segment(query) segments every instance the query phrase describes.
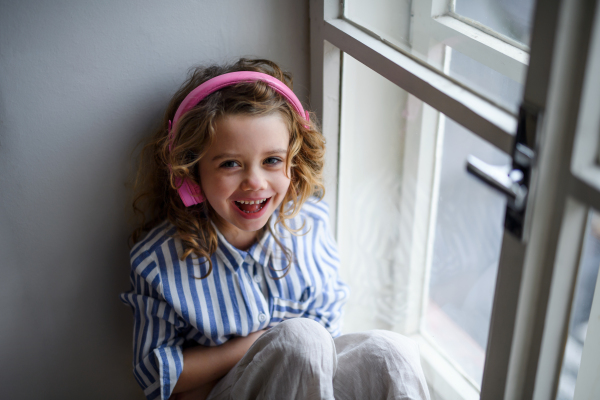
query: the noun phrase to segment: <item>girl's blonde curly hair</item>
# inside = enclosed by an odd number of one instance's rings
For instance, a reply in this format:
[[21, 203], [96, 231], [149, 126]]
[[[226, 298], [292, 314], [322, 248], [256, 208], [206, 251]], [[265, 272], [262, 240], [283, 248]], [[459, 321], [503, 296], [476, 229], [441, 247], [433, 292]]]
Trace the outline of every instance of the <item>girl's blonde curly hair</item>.
[[[219, 217], [207, 201], [190, 207], [184, 205], [178, 194], [175, 177], [190, 179], [201, 187], [198, 171], [198, 163], [212, 143], [216, 134], [216, 123], [219, 118], [230, 115], [263, 116], [278, 112], [287, 124], [290, 136], [285, 170], [291, 170], [289, 189], [280, 206], [277, 221], [292, 234], [298, 233], [287, 225], [287, 221], [297, 215], [305, 201], [311, 196], [323, 197], [324, 191], [322, 176], [325, 148], [325, 141], [311, 114], [308, 126], [302, 115], [298, 115], [282, 96], [265, 83], [260, 81], [234, 84], [209, 95], [179, 119], [173, 147], [169, 151], [168, 124], [172, 120], [179, 105], [189, 92], [207, 80], [226, 73], [240, 71], [254, 71], [268, 74], [278, 79], [292, 89], [292, 78], [290, 74], [281, 70], [274, 62], [262, 59], [248, 59], [242, 58], [233, 64], [221, 66], [196, 67], [190, 70], [189, 77], [172, 98], [160, 124], [141, 151], [134, 187], [133, 211], [136, 219], [135, 228], [130, 237], [132, 243], [136, 243], [151, 229], [167, 218], [176, 228], [176, 237], [181, 239], [184, 249], [181, 261], [192, 254], [208, 263], [209, 269], [202, 279], [212, 272], [211, 255], [216, 251], [218, 244], [217, 233], [211, 221], [218, 221]], [[271, 232], [276, 242], [282, 249], [288, 260], [288, 271], [291, 264], [291, 253], [281, 243], [275, 234]], [[272, 231], [268, 222], [260, 234], [266, 229]]]

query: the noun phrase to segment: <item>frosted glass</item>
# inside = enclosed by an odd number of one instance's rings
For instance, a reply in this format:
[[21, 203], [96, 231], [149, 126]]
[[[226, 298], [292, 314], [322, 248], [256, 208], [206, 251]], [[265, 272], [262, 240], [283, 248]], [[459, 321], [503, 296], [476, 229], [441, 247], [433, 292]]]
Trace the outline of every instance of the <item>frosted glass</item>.
[[399, 243], [399, 233], [400, 217], [398, 208], [402, 175], [402, 152], [404, 117], [406, 113], [406, 92], [344, 53], [342, 116], [340, 144], [338, 223], [338, 240], [341, 256], [341, 277], [349, 284], [351, 293], [344, 316], [344, 333], [372, 329], [390, 329], [394, 324], [394, 319], [400, 315], [395, 308], [403, 306], [399, 299], [403, 294], [394, 291], [391, 278], [394, 270], [399, 270], [402, 261], [395, 256]]
[[455, 0], [455, 12], [480, 23], [499, 33], [523, 44], [529, 45], [532, 25], [532, 17], [535, 3], [534, 0]]

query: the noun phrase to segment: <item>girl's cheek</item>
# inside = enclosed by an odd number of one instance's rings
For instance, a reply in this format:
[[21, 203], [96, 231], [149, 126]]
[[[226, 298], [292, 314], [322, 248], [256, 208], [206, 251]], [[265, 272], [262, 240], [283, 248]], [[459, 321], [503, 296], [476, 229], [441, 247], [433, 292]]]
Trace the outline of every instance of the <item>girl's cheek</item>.
[[238, 181], [235, 177], [227, 176], [219, 176], [221, 177], [217, 177], [216, 181], [219, 188], [224, 189], [233, 188], [231, 187], [237, 186]]

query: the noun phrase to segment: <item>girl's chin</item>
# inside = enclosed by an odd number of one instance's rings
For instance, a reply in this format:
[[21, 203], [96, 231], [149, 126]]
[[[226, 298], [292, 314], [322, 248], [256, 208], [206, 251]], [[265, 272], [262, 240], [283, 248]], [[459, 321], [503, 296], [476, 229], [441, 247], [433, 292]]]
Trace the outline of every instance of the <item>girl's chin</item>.
[[245, 231], [252, 232], [257, 231], [265, 227], [272, 213], [264, 213], [260, 218], [245, 219], [238, 217], [234, 219], [235, 225], [238, 229]]
[[234, 227], [240, 231], [249, 232], [254, 232], [259, 230], [266, 226], [269, 219], [273, 212], [269, 213], [264, 213], [257, 218], [245, 218], [237, 213], [235, 213], [227, 218], [221, 218], [225, 221], [225, 225], [229, 225], [230, 227]]
[[238, 223], [234, 225], [238, 230], [249, 233], [253, 233], [257, 232], [266, 226], [266, 221], [263, 223], [243, 224]]

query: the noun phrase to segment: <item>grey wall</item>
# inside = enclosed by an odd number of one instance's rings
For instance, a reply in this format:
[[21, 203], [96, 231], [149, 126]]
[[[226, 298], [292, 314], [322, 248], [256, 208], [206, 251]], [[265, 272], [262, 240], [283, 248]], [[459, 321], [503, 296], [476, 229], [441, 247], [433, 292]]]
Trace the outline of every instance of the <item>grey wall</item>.
[[119, 302], [117, 294], [128, 289], [128, 190], [126, 183], [133, 147], [147, 134], [190, 67], [197, 63], [231, 61], [243, 55], [271, 58], [295, 74], [296, 90], [302, 100], [308, 99], [309, 73], [308, 0], [252, 0], [193, 1], [189, 0], [18, 1], [0, 0], [0, 381], [2, 399], [123, 399], [142, 398], [131, 372], [131, 311]]

